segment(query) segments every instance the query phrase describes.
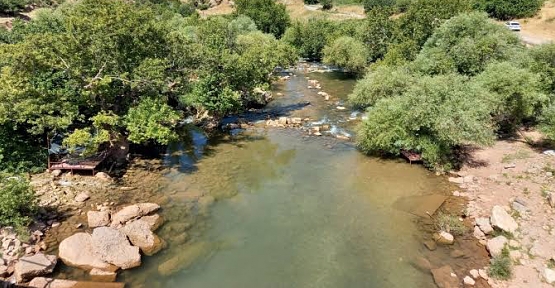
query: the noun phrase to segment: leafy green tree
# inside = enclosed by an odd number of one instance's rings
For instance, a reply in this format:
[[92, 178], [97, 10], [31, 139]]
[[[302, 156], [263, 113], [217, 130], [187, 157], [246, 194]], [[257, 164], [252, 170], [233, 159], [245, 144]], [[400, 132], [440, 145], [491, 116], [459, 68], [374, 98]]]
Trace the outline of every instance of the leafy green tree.
[[543, 111], [543, 113], [540, 118], [540, 127], [541, 131], [545, 134], [548, 139], [555, 140], [555, 104], [552, 104]]
[[359, 73], [363, 71], [367, 63], [367, 52], [363, 43], [349, 36], [344, 36], [335, 40], [331, 45], [327, 46], [323, 49], [323, 59], [324, 63], [330, 64], [345, 68], [352, 73]]
[[25, 6], [31, 3], [27, 0], [0, 0], [0, 14], [13, 14], [18, 12], [25, 8]]
[[371, 11], [375, 9], [391, 8], [396, 5], [396, 1], [394, 0], [364, 0], [363, 2], [364, 8], [366, 12]]
[[301, 22], [297, 22], [287, 29], [287, 30], [283, 37], [283, 40], [298, 49], [300, 55], [305, 58], [318, 61], [323, 58], [322, 51], [327, 44], [335, 37], [334, 31], [336, 30], [337, 25], [331, 21], [324, 18], [311, 18], [305, 23]]
[[362, 150], [370, 154], [387, 153], [397, 155], [403, 150], [412, 150], [420, 153], [428, 165], [439, 168], [452, 162], [454, 147], [470, 144], [490, 144], [493, 139], [493, 129], [488, 108], [484, 100], [489, 98], [486, 91], [482, 88], [466, 82], [466, 78], [455, 74], [432, 77], [426, 76], [420, 77], [416, 83], [412, 85], [399, 97], [383, 98], [368, 110], [368, 119], [364, 121], [359, 130], [357, 143]]
[[144, 143], [152, 139], [156, 139], [157, 142], [161, 144], [167, 144], [171, 141], [175, 141], [177, 136], [172, 128], [177, 125], [180, 115], [168, 105], [159, 99], [143, 98], [137, 106], [130, 108], [128, 113], [125, 117], [125, 122], [126, 128], [129, 133], [128, 139], [135, 143]]
[[236, 14], [242, 14], [247, 16], [253, 20], [262, 32], [274, 34], [277, 39], [281, 37], [290, 23], [290, 19], [284, 4], [280, 4], [273, 0], [235, 0]]
[[519, 18], [530, 17], [534, 15], [539, 11], [543, 4], [545, 0], [476, 0], [474, 4], [475, 8], [487, 12], [491, 16], [503, 20], [507, 20], [515, 18]]
[[369, 61], [372, 62], [382, 58], [386, 53], [388, 48], [393, 41], [393, 37], [395, 30], [395, 22], [389, 17], [389, 13], [387, 9], [376, 8], [369, 11], [363, 25], [362, 24], [358, 34], [361, 41], [363, 41], [366, 46], [368, 51]]
[[481, 72], [490, 62], [508, 60], [524, 52], [524, 47], [516, 35], [504, 27], [491, 22], [484, 13], [475, 12], [468, 14], [464, 14], [451, 18], [435, 31], [423, 47], [414, 64], [417, 69], [427, 74], [438, 74], [455, 72], [468, 75], [474, 75]]
[[532, 59], [530, 69], [534, 72], [540, 74], [542, 86], [545, 92], [552, 95], [552, 97], [555, 97], [555, 44], [542, 44], [534, 47], [530, 49], [530, 55]]
[[388, 98], [400, 96], [409, 89], [409, 87], [415, 83], [417, 78], [414, 74], [410, 72], [406, 66], [395, 67], [379, 65], [371, 71], [362, 79], [357, 82], [353, 91], [349, 96], [349, 102], [357, 108], [366, 108], [375, 105], [377, 101], [383, 98]]
[[35, 194], [29, 184], [28, 180], [21, 176], [14, 175], [12, 174], [0, 173], [0, 226], [12, 226], [19, 228], [28, 225], [36, 210]]

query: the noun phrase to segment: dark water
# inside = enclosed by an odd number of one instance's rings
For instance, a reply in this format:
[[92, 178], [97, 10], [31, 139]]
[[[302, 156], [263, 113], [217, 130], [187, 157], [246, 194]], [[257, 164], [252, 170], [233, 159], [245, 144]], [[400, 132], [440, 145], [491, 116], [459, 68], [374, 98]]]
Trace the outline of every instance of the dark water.
[[[201, 132], [193, 132], [189, 141], [197, 145], [172, 145], [165, 161], [173, 170], [167, 176], [170, 181], [159, 193], [169, 198], [162, 215], [168, 220], [159, 233], [168, 243], [168, 248], [155, 257], [148, 257], [140, 268], [124, 272], [120, 277], [132, 287], [186, 287], [205, 288], [228, 287], [232, 288], [269, 287], [433, 287], [429, 273], [423, 273], [411, 266], [410, 261], [419, 255], [422, 248], [420, 232], [414, 216], [394, 208], [393, 203], [402, 197], [445, 191], [446, 183], [423, 168], [396, 161], [379, 160], [362, 155], [349, 143], [326, 137], [307, 136], [305, 132], [280, 129], [255, 129], [220, 141], [206, 140]], [[266, 109], [273, 113], [298, 117], [309, 117], [315, 121], [325, 121], [346, 132], [351, 132], [357, 120], [348, 121], [353, 111], [335, 109], [343, 104], [355, 81], [344, 78], [342, 74], [297, 72], [297, 76], [274, 86], [275, 92], [284, 93]], [[320, 80], [323, 90], [334, 97], [328, 102], [316, 93], [320, 90], [307, 89], [307, 76]], [[298, 109], [290, 109], [303, 101], [311, 103]]]

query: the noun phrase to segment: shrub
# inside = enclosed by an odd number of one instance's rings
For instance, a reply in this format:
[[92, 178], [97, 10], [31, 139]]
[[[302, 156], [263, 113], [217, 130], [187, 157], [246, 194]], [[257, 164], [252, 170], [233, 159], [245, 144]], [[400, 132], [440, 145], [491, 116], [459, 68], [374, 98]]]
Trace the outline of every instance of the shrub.
[[297, 48], [301, 57], [307, 58], [311, 60], [321, 60], [323, 56], [322, 53], [323, 48], [329, 43], [334, 35], [333, 33], [337, 26], [336, 24], [329, 20], [321, 18], [311, 18], [305, 23], [301, 22], [297, 22], [287, 29], [287, 30], [283, 36], [283, 41]]
[[286, 5], [280, 4], [273, 0], [235, 0], [236, 13], [245, 15], [251, 18], [256, 24], [259, 29], [264, 32], [274, 34], [277, 38], [281, 37], [290, 23], [290, 19], [285, 6]]
[[367, 63], [367, 58], [366, 49], [363, 43], [349, 36], [344, 36], [335, 40], [331, 45], [327, 46], [323, 49], [323, 60], [325, 63], [334, 65], [345, 68], [351, 72], [358, 73], [363, 71]]
[[0, 226], [11, 226], [20, 227], [28, 225], [36, 209], [35, 196], [34, 192], [25, 178], [20, 176], [16, 176], [4, 173], [0, 173]]
[[367, 50], [369, 61], [372, 62], [382, 58], [386, 53], [388, 48], [393, 41], [393, 37], [395, 30], [395, 21], [389, 18], [389, 10], [380, 8], [369, 11], [363, 25], [360, 25], [360, 31], [358, 36], [365, 45]]
[[503, 280], [507, 280], [511, 278], [512, 274], [512, 261], [509, 255], [509, 251], [507, 247], [504, 247], [501, 253], [492, 259], [490, 265], [488, 272], [489, 276], [495, 279]]
[[530, 51], [530, 54], [532, 61], [530, 69], [535, 73], [539, 74], [541, 78], [542, 87], [545, 92], [550, 94], [555, 95], [555, 44], [544, 44], [533, 47]]
[[329, 9], [333, 8], [333, 4], [332, 0], [320, 0], [321, 5], [323, 6], [323, 10], [331, 10]]
[[364, 0], [364, 3], [363, 3], [365, 11], [367, 11], [367, 12], [377, 8], [386, 8], [393, 7], [396, 3], [396, 1], [394, 0]]
[[0, 0], [0, 14], [13, 14], [18, 12], [22, 10], [29, 2], [28, 0]]
[[456, 236], [460, 236], [465, 234], [468, 229], [463, 222], [459, 220], [459, 217], [455, 215], [451, 215], [439, 212], [435, 219], [435, 224], [437, 229], [439, 230], [448, 232]]
[[530, 17], [536, 14], [543, 4], [544, 0], [477, 0], [474, 5], [476, 9], [482, 10], [486, 12], [491, 16], [497, 18], [501, 20], [506, 20], [515, 18], [519, 18]]
[[552, 140], [555, 140], [555, 104], [553, 104], [547, 108], [543, 111], [543, 113], [540, 118], [540, 127], [541, 131], [545, 134], [546, 137]]

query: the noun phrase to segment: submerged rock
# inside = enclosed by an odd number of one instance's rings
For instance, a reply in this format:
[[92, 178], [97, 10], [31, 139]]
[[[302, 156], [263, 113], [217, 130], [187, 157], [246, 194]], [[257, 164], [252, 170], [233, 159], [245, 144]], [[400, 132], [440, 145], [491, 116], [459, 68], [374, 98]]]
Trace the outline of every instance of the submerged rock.
[[154, 232], [155, 231], [164, 223], [164, 220], [160, 215], [156, 214], [152, 214], [154, 215], [144, 216], [139, 219], [149, 224], [149, 226], [150, 230]]
[[494, 206], [492, 210], [491, 218], [490, 216], [492, 226], [500, 229], [507, 232], [513, 233], [518, 229], [518, 225], [514, 219], [507, 213], [503, 207], [499, 206]]
[[153, 212], [157, 211], [161, 207], [157, 204], [153, 203], [139, 203], [141, 204], [136, 204], [124, 207], [124, 208], [112, 215], [112, 227], [123, 224], [128, 221], [139, 217], [148, 215]]
[[84, 233], [77, 233], [61, 241], [59, 248], [59, 257], [66, 265], [79, 268], [86, 270], [90, 270], [96, 268], [103, 270], [114, 271], [118, 268], [104, 261], [94, 252], [91, 235]]
[[165, 245], [163, 241], [156, 235], [151, 231], [150, 226], [146, 221], [140, 220], [136, 220], [127, 223], [121, 230], [129, 239], [133, 245], [139, 247], [144, 254], [149, 256], [153, 255], [163, 249]]
[[438, 244], [445, 245], [450, 245], [454, 243], [454, 236], [449, 233], [444, 231], [440, 231], [439, 233], [435, 233], [434, 235], [434, 239]]
[[198, 242], [188, 246], [184, 249], [178, 254], [169, 259], [158, 266], [158, 271], [161, 275], [166, 276], [170, 275], [180, 270], [185, 269], [189, 267], [198, 259], [206, 255], [210, 252], [211, 245], [206, 242]]
[[446, 265], [446, 266], [431, 270], [432, 276], [433, 274], [434, 281], [439, 288], [454, 288], [459, 287], [459, 280], [458, 278], [450, 266]]
[[117, 274], [116, 272], [110, 271], [105, 271], [100, 269], [94, 268], [89, 273], [91, 277], [92, 280], [102, 282], [113, 282], [116, 280]]
[[16, 279], [17, 283], [26, 282], [37, 276], [41, 276], [46, 275], [52, 273], [57, 262], [57, 257], [54, 255], [46, 255], [41, 253], [37, 253], [37, 254], [20, 258], [18, 262], [16, 263], [14, 272]]
[[138, 247], [131, 246], [125, 234], [115, 229], [108, 227], [100, 227], [95, 229], [92, 234], [92, 244], [95, 254], [99, 256], [101, 260], [114, 265], [123, 269], [128, 269], [140, 266], [141, 262], [141, 258]]
[[41, 277], [34, 278], [29, 284], [29, 287], [38, 288], [76, 288], [81, 287], [81, 288], [85, 287], [90, 288], [124, 288], [125, 283], [107, 283], [85, 282], [68, 280], [47, 278]]

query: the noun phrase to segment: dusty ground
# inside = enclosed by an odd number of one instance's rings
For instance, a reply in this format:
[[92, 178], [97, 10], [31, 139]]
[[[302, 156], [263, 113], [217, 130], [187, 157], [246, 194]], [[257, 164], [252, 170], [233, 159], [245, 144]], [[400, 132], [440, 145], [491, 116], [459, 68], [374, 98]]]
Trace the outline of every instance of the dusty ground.
[[518, 19], [522, 27], [521, 36], [525, 42], [535, 45], [553, 41], [555, 41], [555, 0], [548, 0], [544, 5], [540, 12], [535, 16], [531, 18], [522, 19]]
[[[555, 157], [541, 153], [548, 148], [535, 147], [526, 143], [525, 138], [521, 137], [512, 141], [499, 141], [494, 146], [472, 152], [472, 160], [459, 172], [461, 176], [474, 175], [474, 183], [460, 184], [464, 191], [462, 196], [468, 196], [469, 202], [466, 213], [472, 218], [490, 216], [492, 207], [496, 205], [506, 206], [519, 224], [519, 228], [514, 235], [514, 239], [520, 242], [520, 248], [510, 248], [520, 251], [521, 257], [514, 257], [513, 278], [508, 281], [494, 281], [490, 283], [494, 287], [553, 287], [544, 281], [541, 275], [547, 267], [552, 268], [553, 264], [551, 259], [555, 254], [555, 209], [548, 204], [547, 196], [549, 192], [555, 192], [555, 179], [553, 175], [555, 167]], [[542, 137], [536, 133], [530, 132], [523, 136], [537, 141]], [[515, 200], [525, 204], [524, 208], [515, 204]]]

